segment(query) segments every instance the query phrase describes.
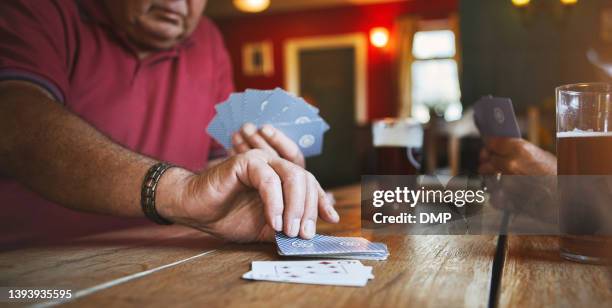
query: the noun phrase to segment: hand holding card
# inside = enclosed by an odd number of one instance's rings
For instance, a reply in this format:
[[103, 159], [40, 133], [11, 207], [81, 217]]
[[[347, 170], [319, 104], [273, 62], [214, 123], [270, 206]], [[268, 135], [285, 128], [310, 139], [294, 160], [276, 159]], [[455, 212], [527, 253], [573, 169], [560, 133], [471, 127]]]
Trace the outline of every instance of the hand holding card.
[[260, 128], [265, 124], [270, 124], [279, 130], [293, 141], [299, 148], [305, 157], [315, 156], [321, 154], [323, 147], [323, 134], [329, 130], [329, 126], [318, 114], [318, 109], [306, 103], [303, 99], [296, 97], [279, 88], [272, 90], [248, 90], [243, 93], [234, 93], [224, 102], [216, 106], [217, 115], [208, 126], [207, 131], [211, 136], [227, 149], [232, 147], [232, 135], [238, 131], [245, 123], [253, 123], [256, 128]]
[[477, 127], [483, 137], [498, 137], [521, 138], [521, 134], [513, 108], [512, 101], [508, 98], [485, 96], [476, 102], [474, 106], [474, 120]]

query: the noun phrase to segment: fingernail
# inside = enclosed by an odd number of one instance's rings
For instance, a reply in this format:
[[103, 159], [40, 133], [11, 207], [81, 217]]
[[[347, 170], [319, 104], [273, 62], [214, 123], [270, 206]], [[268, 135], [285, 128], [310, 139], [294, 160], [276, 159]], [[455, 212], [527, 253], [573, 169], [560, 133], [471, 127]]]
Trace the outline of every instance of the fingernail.
[[235, 145], [239, 145], [243, 143], [244, 141], [244, 140], [240, 134], [234, 134], [233, 137], [233, 141]]
[[261, 130], [263, 134], [269, 137], [272, 137], [274, 134], [274, 129], [269, 125], [264, 125], [262, 129]]
[[334, 221], [339, 221], [339, 216], [335, 209], [331, 208], [328, 211], [328, 212]]
[[300, 219], [298, 218], [294, 219], [290, 222], [288, 233], [287, 235], [291, 237], [295, 237], [298, 235], [300, 227]]
[[273, 222], [274, 226], [272, 227], [276, 230], [274, 231], [282, 231], [283, 224], [282, 217], [283, 216], [278, 215], [276, 217], [275, 215]]
[[315, 225], [313, 220], [307, 219], [304, 225], [304, 235], [308, 238], [310, 238], [314, 237], [315, 231]]
[[249, 136], [254, 134], [255, 133], [257, 129], [255, 125], [251, 123], [247, 123], [243, 126], [242, 130], [245, 134]]

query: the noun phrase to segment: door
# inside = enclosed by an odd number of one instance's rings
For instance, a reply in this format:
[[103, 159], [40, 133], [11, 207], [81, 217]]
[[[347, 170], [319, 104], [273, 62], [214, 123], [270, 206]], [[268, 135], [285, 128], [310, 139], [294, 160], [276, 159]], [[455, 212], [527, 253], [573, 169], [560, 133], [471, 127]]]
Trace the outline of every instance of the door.
[[320, 109], [320, 115], [330, 124], [331, 128], [325, 135], [323, 153], [319, 156], [307, 159], [307, 167], [325, 188], [355, 183], [360, 180], [360, 172], [356, 144], [355, 103], [355, 61], [356, 53], [354, 47], [343, 47], [319, 49], [303, 49], [298, 52], [300, 94], [309, 102]]

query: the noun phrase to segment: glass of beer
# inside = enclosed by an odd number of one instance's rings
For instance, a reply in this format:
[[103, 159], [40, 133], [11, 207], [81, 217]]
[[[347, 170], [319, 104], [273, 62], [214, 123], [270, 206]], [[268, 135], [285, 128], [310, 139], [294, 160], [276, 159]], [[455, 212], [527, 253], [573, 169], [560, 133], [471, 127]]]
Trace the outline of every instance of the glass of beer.
[[610, 217], [612, 213], [612, 143], [612, 84], [602, 83], [587, 83], [561, 86], [556, 89], [558, 177], [560, 208], [560, 252], [562, 257], [574, 261], [589, 263], [610, 263], [612, 259], [612, 223]]

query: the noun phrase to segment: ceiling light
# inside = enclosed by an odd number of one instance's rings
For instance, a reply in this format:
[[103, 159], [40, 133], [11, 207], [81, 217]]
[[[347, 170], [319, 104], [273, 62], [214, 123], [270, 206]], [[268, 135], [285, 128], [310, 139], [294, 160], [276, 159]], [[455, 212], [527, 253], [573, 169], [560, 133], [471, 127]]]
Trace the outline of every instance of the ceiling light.
[[370, 40], [372, 44], [373, 45], [379, 48], [385, 47], [388, 43], [389, 39], [389, 32], [386, 28], [382, 27], [375, 27], [377, 28], [373, 28], [370, 32]]
[[517, 7], [522, 7], [527, 6], [530, 2], [530, 0], [512, 0], [512, 4]]
[[265, 10], [269, 7], [270, 3], [270, 0], [234, 0], [233, 3], [235, 7], [239, 10], [243, 12], [252, 13], [256, 13], [261, 12]]
[[577, 0], [560, 0], [560, 2], [564, 5], [573, 5], [577, 3], [579, 1]]

